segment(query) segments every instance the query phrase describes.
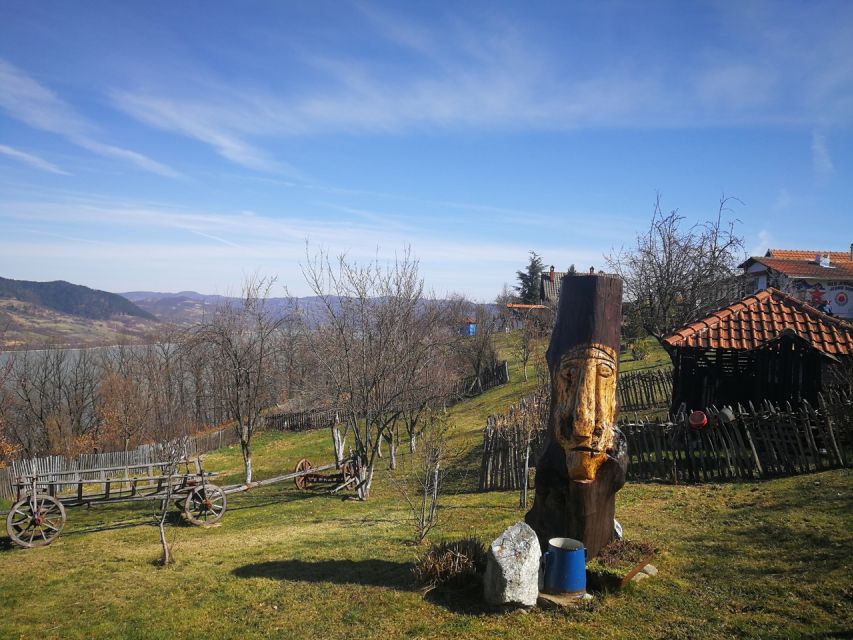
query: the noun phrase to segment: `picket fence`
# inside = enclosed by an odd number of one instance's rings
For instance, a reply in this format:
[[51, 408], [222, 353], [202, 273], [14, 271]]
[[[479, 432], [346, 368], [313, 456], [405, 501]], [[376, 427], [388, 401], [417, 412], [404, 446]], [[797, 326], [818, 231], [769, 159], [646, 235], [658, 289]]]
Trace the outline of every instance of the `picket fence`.
[[638, 412], [670, 408], [673, 380], [673, 367], [667, 367], [646, 371], [636, 371], [619, 374], [617, 388], [617, 394], [620, 410], [624, 412]]
[[[853, 397], [842, 391], [833, 391], [819, 397], [816, 407], [804, 401], [797, 407], [775, 405], [766, 401], [757, 406], [718, 409], [712, 406], [706, 410], [708, 425], [700, 430], [689, 425], [686, 414], [668, 421], [624, 422], [618, 425], [627, 439], [629, 456], [628, 479], [699, 483], [779, 477], [845, 467], [853, 463]], [[525, 458], [532, 468], [545, 437], [544, 428], [530, 437], [531, 449], [529, 455], [527, 429], [520, 421], [500, 420], [490, 417], [485, 427], [479, 490], [521, 489], [527, 469]]]
[[775, 405], [768, 401], [759, 404], [719, 409], [711, 407], [706, 410], [708, 425], [701, 429], [692, 428], [683, 414], [675, 421], [624, 424], [620, 426], [627, 439], [630, 458], [629, 478], [641, 480], [662, 480], [674, 482], [712, 482], [789, 476], [848, 466], [853, 460], [853, 398], [842, 392], [832, 392], [825, 397], [820, 394], [816, 407], [805, 401], [795, 407]]

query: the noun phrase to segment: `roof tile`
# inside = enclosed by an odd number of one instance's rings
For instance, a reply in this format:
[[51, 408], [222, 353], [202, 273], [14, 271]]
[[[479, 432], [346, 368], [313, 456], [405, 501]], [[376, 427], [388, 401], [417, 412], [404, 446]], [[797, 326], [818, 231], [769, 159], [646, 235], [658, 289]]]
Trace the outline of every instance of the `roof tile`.
[[778, 272], [791, 277], [809, 278], [827, 280], [853, 280], [853, 262], [831, 262], [831, 267], [823, 267], [817, 264], [803, 260], [781, 259], [769, 257], [753, 257], [744, 264], [755, 262], [763, 265]]
[[779, 249], [771, 249], [767, 251], [766, 257], [788, 260], [803, 261], [809, 261], [814, 262], [817, 255], [829, 255], [831, 263], [836, 263], [853, 262], [853, 258], [849, 252], [839, 251], [801, 250]]
[[791, 329], [818, 350], [835, 355], [853, 355], [853, 324], [826, 314], [800, 300], [771, 288], [746, 297], [742, 300], [676, 330], [663, 338], [663, 342], [672, 347], [693, 347], [750, 350], [776, 338], [786, 329]]

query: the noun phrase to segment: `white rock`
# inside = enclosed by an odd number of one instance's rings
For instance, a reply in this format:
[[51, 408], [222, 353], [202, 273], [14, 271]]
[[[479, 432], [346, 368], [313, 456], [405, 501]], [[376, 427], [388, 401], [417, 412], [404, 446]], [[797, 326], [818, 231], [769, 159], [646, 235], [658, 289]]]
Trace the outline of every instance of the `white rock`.
[[522, 521], [506, 529], [490, 546], [487, 556], [487, 565], [484, 580], [484, 593], [486, 601], [493, 605], [513, 604], [532, 607], [536, 604], [539, 591], [538, 583], [541, 549], [536, 535], [532, 528]]
[[653, 565], [651, 564], [647, 564], [642, 570], [642, 572], [649, 575], [650, 576], [655, 576], [659, 573], [658, 572], [657, 568]]
[[633, 582], [639, 582], [650, 577], [647, 573], [641, 571], [631, 578], [632, 583]]

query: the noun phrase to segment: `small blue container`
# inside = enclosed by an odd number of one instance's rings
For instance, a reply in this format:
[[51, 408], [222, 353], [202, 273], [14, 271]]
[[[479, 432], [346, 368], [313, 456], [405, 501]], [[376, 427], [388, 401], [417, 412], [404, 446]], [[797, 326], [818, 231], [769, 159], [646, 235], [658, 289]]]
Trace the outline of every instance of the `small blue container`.
[[544, 592], [551, 594], [579, 594], [584, 593], [586, 588], [585, 549], [580, 541], [568, 538], [551, 538], [548, 549], [543, 555], [544, 573]]

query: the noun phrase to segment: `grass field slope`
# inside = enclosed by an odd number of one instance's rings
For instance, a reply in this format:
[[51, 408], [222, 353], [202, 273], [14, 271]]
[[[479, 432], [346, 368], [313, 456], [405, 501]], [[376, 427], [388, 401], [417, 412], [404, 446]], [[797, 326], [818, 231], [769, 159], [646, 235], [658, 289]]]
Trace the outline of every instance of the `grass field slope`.
[[[853, 624], [853, 486], [847, 469], [765, 482], [692, 486], [629, 484], [618, 495], [617, 513], [628, 537], [649, 541], [659, 548], [659, 576], [575, 610], [490, 613], [470, 594], [423, 594], [412, 585], [411, 563], [424, 549], [407, 543], [412, 535], [405, 507], [383, 468], [370, 502], [360, 503], [318, 493], [299, 492], [291, 483], [229, 497], [229, 510], [219, 525], [204, 530], [174, 522], [169, 531], [177, 563], [158, 569], [158, 539], [148, 504], [69, 510], [66, 531], [52, 547], [21, 551], [0, 540], [0, 638], [385, 638], [739, 638], [848, 637]], [[521, 517], [517, 492], [476, 493], [478, 451], [484, 419], [528, 391], [517, 366], [511, 367], [511, 383], [449, 409], [456, 426], [453, 439], [461, 460], [440, 510], [440, 527], [431, 534], [432, 541], [475, 535], [488, 542]], [[326, 431], [295, 434], [260, 433], [255, 444], [256, 475], [261, 479], [291, 469], [302, 456], [319, 463], [330, 459], [330, 439]], [[223, 483], [239, 481], [242, 466], [238, 447], [231, 447], [206, 455], [205, 468], [225, 472]]]

